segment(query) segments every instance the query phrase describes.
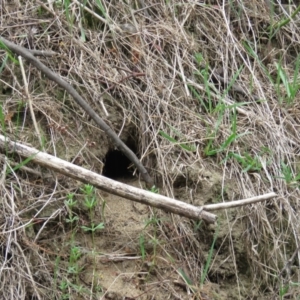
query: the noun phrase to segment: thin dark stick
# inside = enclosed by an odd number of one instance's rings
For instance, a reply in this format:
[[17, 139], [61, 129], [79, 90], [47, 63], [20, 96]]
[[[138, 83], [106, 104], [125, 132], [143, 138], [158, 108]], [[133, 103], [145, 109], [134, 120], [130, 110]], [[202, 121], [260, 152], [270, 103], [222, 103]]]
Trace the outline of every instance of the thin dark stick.
[[47, 77], [55, 82], [69, 93], [73, 97], [77, 104], [81, 106], [87, 113], [106, 134], [112, 139], [115, 144], [127, 157], [137, 168], [148, 187], [152, 187], [154, 185], [154, 181], [150, 176], [145, 168], [136, 156], [125, 144], [118, 136], [96, 113], [90, 106], [76, 91], [71, 85], [64, 80], [57, 74], [52, 71], [47, 67], [39, 60], [27, 49], [9, 41], [4, 38], [0, 35], [0, 40], [12, 51], [17, 54], [20, 55], [26, 59], [39, 70], [47, 76]]

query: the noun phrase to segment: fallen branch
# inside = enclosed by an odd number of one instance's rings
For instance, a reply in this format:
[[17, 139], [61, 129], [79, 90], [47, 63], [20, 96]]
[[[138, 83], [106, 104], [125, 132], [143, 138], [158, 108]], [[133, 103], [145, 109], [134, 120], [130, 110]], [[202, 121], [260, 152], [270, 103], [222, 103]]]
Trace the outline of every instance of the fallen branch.
[[43, 73], [50, 79], [57, 83], [61, 87], [67, 91], [74, 99], [86, 112], [105, 133], [112, 139], [115, 144], [124, 154], [137, 168], [148, 187], [152, 187], [154, 185], [154, 181], [150, 176], [145, 168], [136, 156], [126, 145], [118, 136], [98, 115], [90, 106], [76, 91], [71, 85], [64, 80], [57, 74], [52, 71], [47, 67], [39, 60], [27, 49], [13, 43], [0, 36], [0, 40], [13, 52], [20, 55], [26, 59], [39, 70]]
[[40, 165], [80, 181], [91, 184], [102, 190], [127, 199], [154, 207], [192, 219], [197, 220], [203, 219], [209, 223], [214, 223], [217, 216], [209, 212], [210, 211], [232, 208], [252, 204], [278, 196], [274, 192], [246, 199], [196, 207], [187, 203], [173, 199], [121, 183], [110, 179], [88, 170], [33, 148], [10, 140], [2, 135], [0, 135], [0, 148], [6, 151], [15, 152], [22, 156], [27, 158], [30, 157], [32, 161]]
[[154, 207], [192, 219], [197, 220], [203, 219], [209, 223], [214, 223], [216, 219], [216, 215], [205, 211], [200, 207], [196, 207], [187, 203], [169, 198], [164, 196], [147, 191], [121, 183], [110, 179], [88, 170], [33, 148], [10, 140], [2, 135], [0, 135], [0, 147], [5, 151], [15, 152], [22, 156], [27, 158], [30, 157], [31, 161], [50, 169], [82, 182], [88, 183], [102, 190], [121, 197]]

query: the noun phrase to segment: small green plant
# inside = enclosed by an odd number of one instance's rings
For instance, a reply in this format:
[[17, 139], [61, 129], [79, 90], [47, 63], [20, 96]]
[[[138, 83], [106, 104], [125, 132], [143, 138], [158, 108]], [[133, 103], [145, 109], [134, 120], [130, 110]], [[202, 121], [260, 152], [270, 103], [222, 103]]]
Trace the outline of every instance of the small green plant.
[[107, 15], [105, 7], [103, 5], [101, 0], [95, 0], [95, 1], [97, 7], [100, 11], [102, 15], [106, 18], [107, 18]]
[[[289, 104], [293, 103], [300, 87], [298, 77], [300, 66], [300, 57], [298, 54], [295, 67], [292, 81], [289, 80], [288, 76], [284, 70], [281, 63], [276, 63], [277, 73], [276, 88], [280, 103], [284, 102], [284, 101], [288, 104]], [[285, 89], [285, 91], [286, 95], [282, 96], [281, 89], [280, 90], [281, 84], [282, 83]]]
[[213, 86], [209, 83], [210, 76], [209, 71], [209, 66], [205, 61], [202, 54], [200, 53], [196, 53], [195, 55], [195, 59], [197, 64], [198, 70], [193, 74], [196, 76], [201, 80], [199, 81], [203, 81], [205, 88], [205, 93], [207, 97], [207, 101], [204, 101], [198, 92], [191, 86], [190, 85], [190, 89], [193, 94], [198, 100], [204, 108], [207, 113], [212, 113], [213, 111], [212, 93], [211, 90], [213, 89], [216, 91]]
[[5, 118], [5, 114], [3, 110], [2, 104], [0, 104], [0, 115], [1, 129], [3, 134], [5, 134], [6, 130]]
[[212, 156], [223, 151], [228, 148], [230, 144], [231, 144], [239, 138], [248, 133], [246, 133], [238, 134], [234, 133], [230, 135], [218, 148], [213, 145], [213, 140], [214, 142], [215, 135], [212, 136], [209, 141], [207, 145], [204, 150], [204, 154], [207, 156]]
[[[186, 151], [195, 152], [196, 150], [196, 146], [187, 142], [180, 142], [178, 141], [174, 138], [169, 135], [165, 132], [161, 130], [160, 129], [159, 133], [162, 137], [166, 139], [170, 142], [179, 146], [184, 150]], [[183, 134], [181, 133], [173, 127], [172, 126], [168, 124], [169, 127], [174, 134], [180, 138], [184, 138]]]
[[145, 260], [146, 256], [145, 242], [145, 238], [144, 234], [141, 234], [139, 238], [139, 245], [142, 258], [143, 262]]
[[[75, 193], [68, 193], [64, 202], [68, 212], [68, 215], [65, 222], [70, 224], [71, 235], [69, 243], [70, 247], [69, 259], [68, 266], [67, 270], [68, 278], [64, 279], [60, 282], [59, 288], [62, 293], [62, 299], [69, 299], [70, 295], [69, 294], [69, 290], [71, 286], [73, 287], [72, 281], [75, 281], [77, 285], [79, 281], [79, 275], [82, 270], [78, 263], [79, 260], [82, 255], [81, 251], [79, 247], [75, 246], [75, 241], [74, 243], [76, 233], [78, 228], [78, 223], [79, 217], [75, 214], [73, 210], [77, 206], [77, 202], [75, 199]], [[61, 258], [57, 258], [56, 261], [58, 264]], [[55, 267], [58, 268], [58, 266]]]
[[78, 222], [79, 218], [78, 216], [74, 216], [70, 215], [67, 219], [66, 217], [66, 222], [69, 223], [74, 224], [72, 223]]
[[[71, 230], [71, 235], [69, 243], [70, 247], [69, 258], [67, 269], [67, 275], [59, 284], [58, 288], [62, 293], [62, 299], [69, 299], [70, 295], [69, 296], [70, 290], [74, 291], [78, 294], [85, 295], [90, 294], [90, 291], [83, 286], [79, 284], [79, 276], [83, 270], [83, 268], [80, 263], [80, 260], [83, 254], [80, 247], [77, 246], [75, 242], [75, 235], [79, 227], [78, 224], [79, 218], [74, 212], [74, 208], [78, 206], [78, 202], [75, 198], [75, 193], [68, 193], [64, 202], [66, 206], [68, 213], [66, 220], [66, 222], [70, 224]], [[97, 203], [96, 194], [95, 188], [91, 185], [87, 184], [80, 189], [84, 196], [84, 206], [89, 210], [90, 226], [82, 226], [80, 227], [83, 231], [92, 233], [93, 251], [94, 254], [94, 233], [98, 230], [104, 229], [104, 224], [102, 223], [95, 225], [94, 220], [94, 210]], [[56, 263], [56, 274], [57, 272], [60, 258], [57, 258]], [[95, 289], [101, 291], [102, 289], [99, 285], [95, 285]], [[55, 281], [58, 282], [57, 275], [55, 276]], [[96, 262], [94, 257], [94, 264], [96, 267]]]
[[63, 1], [64, 5], [64, 6], [66, 18], [69, 24], [71, 31], [72, 29], [72, 28], [74, 21], [74, 17], [71, 12], [69, 6], [70, 8], [70, 0], [65, 0]]
[[212, 71], [208, 64], [205, 61], [201, 53], [195, 53], [195, 60], [197, 64], [198, 70], [194, 74], [204, 86], [205, 88], [206, 101], [204, 101], [199, 92], [193, 87], [189, 84], [189, 88], [193, 94], [204, 108], [207, 113], [214, 113], [215, 109], [213, 105], [212, 96], [213, 91], [219, 100], [220, 100], [217, 105], [222, 104], [224, 99], [233, 86], [239, 75], [242, 71], [244, 66], [243, 65], [239, 68], [230, 81], [227, 87], [226, 87], [221, 95], [214, 85], [214, 84], [210, 82], [211, 75]]
[[77, 201], [74, 199], [75, 195], [74, 193], [71, 193], [67, 194], [67, 200], [64, 202], [68, 210], [68, 217], [66, 218], [66, 222], [71, 224], [71, 245], [73, 245], [75, 236], [77, 229], [77, 223], [79, 219], [79, 217], [78, 216], [74, 214], [73, 210], [76, 205], [77, 205]]
[[196, 289], [194, 285], [193, 287], [193, 283], [192, 281], [184, 271], [180, 267], [177, 271], [180, 276], [181, 276], [183, 280], [189, 288], [194, 294], [196, 293]]
[[227, 160], [229, 158], [233, 158], [237, 160], [241, 165], [243, 169], [242, 172], [250, 172], [259, 171], [262, 169], [262, 165], [259, 156], [252, 156], [248, 153], [246, 152], [242, 155], [232, 152], [230, 152], [226, 158], [225, 160]]
[[153, 247], [153, 251], [152, 255], [153, 259], [153, 267], [155, 264], [157, 249], [158, 244], [159, 246], [159, 241], [157, 238], [157, 228], [161, 219], [159, 219], [154, 216], [153, 217], [148, 220], [147, 219], [144, 229], [144, 231], [147, 227], [152, 226], [153, 226], [154, 230], [150, 240], [148, 241], [145, 240], [145, 235], [144, 233], [140, 235], [139, 242], [140, 249], [142, 258], [145, 259], [147, 252], [146, 254], [146, 249], [145, 244], [148, 243], [152, 245]]
[[281, 300], [286, 299], [285, 296], [288, 292], [291, 287], [296, 287], [298, 289], [300, 287], [300, 283], [298, 282], [292, 282], [290, 283], [285, 285], [281, 285], [279, 291], [279, 296]]
[[104, 223], [100, 223], [96, 225], [94, 222], [94, 211], [95, 207], [98, 202], [97, 200], [95, 188], [91, 185], [87, 184], [80, 190], [83, 192], [84, 196], [84, 203], [85, 207], [89, 210], [90, 224], [90, 226], [82, 226], [81, 228], [86, 232], [91, 232], [92, 234], [92, 238], [93, 244], [94, 246], [94, 238], [96, 230], [100, 230], [104, 229]]
[[[208, 256], [204, 267], [202, 270], [200, 279], [200, 291], [203, 287], [204, 282], [207, 277], [208, 272], [211, 264], [215, 243], [217, 239], [219, 232], [219, 223], [218, 223], [213, 239], [212, 244], [210, 248]], [[197, 287], [185, 272], [180, 267], [177, 271], [177, 272], [182, 278], [191, 291], [195, 294], [197, 293], [197, 290], [199, 290]]]
[[74, 284], [70, 283], [70, 287], [72, 287], [76, 292], [77, 293], [83, 295], [90, 295], [91, 293], [88, 289], [83, 286], [84, 285]]
[[300, 6], [298, 6], [292, 14], [286, 18], [282, 19], [274, 24], [270, 25], [268, 29], [272, 34], [271, 37], [273, 37], [281, 28], [285, 26], [292, 21], [295, 17], [300, 11]]
[[[84, 204], [90, 211], [91, 214], [93, 209], [96, 206], [97, 202], [96, 196], [95, 194], [95, 190], [93, 186], [89, 184], [87, 184], [80, 190], [83, 192], [84, 196]], [[91, 216], [94, 214], [90, 215]]]
[[[83, 192], [84, 198], [84, 203], [85, 207], [89, 210], [90, 225], [88, 226], [85, 225], [80, 228], [85, 232], [90, 232], [92, 236], [92, 240], [93, 248], [92, 252], [93, 254], [93, 258], [94, 262], [93, 265], [96, 266], [96, 259], [94, 254], [95, 252], [95, 234], [96, 232], [105, 228], [104, 223], [102, 222], [98, 224], [95, 224], [94, 219], [94, 214], [95, 206], [97, 205], [98, 201], [96, 196], [96, 192], [95, 188], [91, 185], [89, 184], [85, 184], [81, 190]], [[105, 201], [103, 201], [102, 210], [103, 215], [104, 213]], [[94, 281], [97, 277], [93, 276], [93, 287], [94, 285]], [[93, 270], [93, 275], [95, 271], [96, 270]]]
[[260, 59], [256, 52], [255, 52], [253, 43], [249, 41], [242, 41], [242, 44], [245, 50], [248, 54], [251, 57], [255, 59], [255, 60], [262, 69], [268, 78], [272, 85], [275, 85], [274, 81], [271, 75], [266, 67]]
[[[263, 70], [272, 85], [276, 90], [280, 105], [285, 102], [289, 105], [293, 103], [300, 87], [300, 82], [299, 84], [298, 76], [300, 68], [300, 55], [297, 56], [293, 74], [292, 80], [290, 80], [283, 67], [281, 61], [275, 64], [277, 71], [277, 77], [275, 82], [272, 76], [259, 58], [257, 54], [253, 48], [253, 45], [247, 41], [242, 42], [245, 49], [248, 53], [251, 56], [255, 59]], [[282, 95], [282, 90], [281, 88], [282, 84], [285, 90], [285, 95]]]
[[12, 52], [1, 39], [0, 41], [0, 49], [5, 50], [6, 54], [6, 56], [2, 64], [2, 66], [5, 66], [7, 59], [9, 58], [14, 64], [19, 65], [19, 63], [18, 58], [17, 60]]
[[77, 263], [73, 263], [75, 264], [69, 265], [68, 269], [68, 273], [72, 275], [75, 275], [77, 277], [80, 273], [82, 270], [82, 269]]
[[60, 299], [65, 300], [69, 299], [70, 295], [69, 296], [68, 290], [69, 284], [67, 280], [62, 280], [59, 286], [59, 288], [62, 292], [62, 298]]
[[154, 185], [153, 185], [149, 191], [153, 193], [158, 194], [159, 192], [159, 188]]
[[70, 257], [69, 262], [72, 267], [77, 261], [78, 261], [81, 256], [81, 252], [79, 247], [78, 247], [75, 246], [71, 248]]
[[78, 262], [80, 258], [82, 255], [80, 248], [76, 246], [72, 245], [70, 250], [70, 254], [67, 272], [68, 272], [68, 274], [75, 277], [75, 281], [77, 285], [79, 282], [79, 274], [81, 273], [82, 269]]
[[94, 209], [97, 203], [97, 200], [94, 187], [92, 185], [88, 184], [87, 184], [80, 190], [83, 192], [84, 196], [84, 204], [85, 206], [89, 211], [90, 225], [91, 223], [90, 227], [84, 226], [81, 227], [83, 230], [87, 232], [88, 231], [92, 232], [93, 239], [94, 237], [94, 228], [96, 228], [99, 226], [95, 226], [94, 223]]
[[74, 193], [71, 193], [67, 194], [67, 200], [65, 200], [65, 204], [72, 210], [74, 207], [75, 206], [77, 205], [77, 201], [75, 200], [74, 199], [75, 194]]
[[300, 177], [300, 173], [295, 176], [293, 172], [293, 171], [290, 166], [289, 166], [283, 162], [281, 162], [281, 172], [283, 176], [281, 177], [277, 177], [283, 179], [288, 185], [292, 186], [299, 185], [300, 183], [299, 184]]
[[94, 209], [97, 203], [96, 192], [95, 194], [95, 189], [92, 185], [88, 184], [87, 184], [82, 188], [80, 189], [84, 196], [84, 205], [89, 211], [89, 215], [91, 224], [93, 223], [94, 217]]
[[[236, 104], [235, 104], [231, 106], [227, 106], [223, 103], [222, 106], [221, 111], [215, 126], [215, 129], [209, 131], [207, 139], [208, 139], [208, 142], [204, 150], [205, 157], [206, 156], [212, 156], [223, 151], [229, 147], [232, 143], [243, 136], [247, 134], [251, 134], [249, 132], [245, 132], [240, 134], [237, 134], [237, 121]], [[232, 109], [230, 118], [231, 122], [231, 132], [232, 132], [229, 136], [220, 146], [216, 147], [214, 144], [224, 113], [227, 108]]]
[[71, 265], [72, 265], [77, 262], [79, 258], [80, 258], [82, 254], [79, 247], [74, 246], [73, 248], [72, 246], [70, 253], [70, 257], [69, 261]]
[[289, 286], [287, 285], [283, 286], [281, 286], [279, 290], [279, 295], [280, 299], [284, 299], [284, 297], [287, 293], [289, 289]]
[[80, 227], [86, 232], [90, 232], [94, 233], [96, 230], [100, 230], [105, 228], [104, 225], [104, 223], [100, 223], [97, 225], [96, 225], [92, 223], [90, 227], [84, 226]]

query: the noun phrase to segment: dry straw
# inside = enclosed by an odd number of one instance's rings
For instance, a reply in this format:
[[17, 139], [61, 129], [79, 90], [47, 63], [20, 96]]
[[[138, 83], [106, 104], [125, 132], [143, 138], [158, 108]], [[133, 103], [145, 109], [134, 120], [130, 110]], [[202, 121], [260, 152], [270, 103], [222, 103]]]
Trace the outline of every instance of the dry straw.
[[[165, 266], [157, 269], [155, 285], [173, 299], [183, 297], [188, 289], [198, 299], [213, 299], [213, 288], [209, 281], [224, 287], [229, 280], [234, 291], [226, 290], [227, 299], [245, 299], [246, 295], [250, 297], [278, 297], [286, 291], [293, 297], [299, 297], [299, 291], [291, 285], [300, 282], [299, 265], [299, 191], [297, 179], [299, 172], [299, 96], [289, 89], [298, 89], [298, 76], [294, 81], [299, 51], [299, 16], [294, 14], [290, 22], [279, 28], [275, 24], [291, 15], [295, 7], [282, 5], [276, 1], [211, 1], [205, 4], [200, 1], [88, 1], [86, 9], [77, 1], [4, 1], [0, 5], [0, 29], [4, 38], [28, 49], [47, 51], [47, 56], [38, 57], [43, 63], [71, 85], [123, 140], [134, 140], [137, 147], [136, 152], [141, 162], [158, 184], [162, 193], [173, 198], [179, 193], [188, 202], [198, 205], [205, 205], [215, 201], [242, 199], [273, 192], [279, 196], [276, 200], [227, 211], [219, 216], [220, 222], [219, 238], [213, 243], [215, 228], [205, 227], [173, 215], [170, 222], [157, 222], [161, 251], [158, 255]], [[29, 171], [36, 166], [28, 164], [23, 172], [4, 159], [1, 178], [0, 225], [3, 233], [0, 237], [0, 290], [3, 298], [12, 299], [38, 298], [61, 299], [62, 291], [57, 287], [63, 273], [55, 263], [55, 257], [64, 257], [60, 250], [50, 243], [33, 242], [35, 234], [47, 240], [47, 226], [31, 231], [24, 225], [48, 206], [52, 208], [48, 222], [61, 218], [63, 212], [59, 206], [67, 193], [77, 188], [77, 183], [58, 177], [39, 179], [44, 169]], [[0, 84], [2, 92], [1, 134], [38, 148], [43, 141], [42, 136], [46, 136], [45, 151], [70, 161], [77, 155], [71, 149], [82, 149], [80, 164], [100, 173], [110, 141], [65, 92], [29, 64], [24, 66], [27, 81], [25, 85], [18, 65], [10, 60], [6, 50], [0, 51], [2, 62]], [[184, 291], [175, 288], [178, 278], [171, 277], [180, 269]], [[71, 300], [80, 294], [83, 298], [92, 299], [92, 292], [87, 285], [89, 292], [69, 295]], [[212, 243], [213, 248], [209, 267], [204, 267]], [[27, 112], [27, 97], [29, 97], [34, 111]], [[146, 286], [143, 297], [153, 292], [153, 287]], [[19, 158], [5, 153], [15, 165]], [[92, 145], [95, 139], [98, 148], [81, 147], [86, 144]], [[35, 130], [31, 123], [30, 112], [36, 119]], [[206, 278], [206, 285], [200, 287], [200, 278]], [[166, 269], [170, 277], [164, 278]]]

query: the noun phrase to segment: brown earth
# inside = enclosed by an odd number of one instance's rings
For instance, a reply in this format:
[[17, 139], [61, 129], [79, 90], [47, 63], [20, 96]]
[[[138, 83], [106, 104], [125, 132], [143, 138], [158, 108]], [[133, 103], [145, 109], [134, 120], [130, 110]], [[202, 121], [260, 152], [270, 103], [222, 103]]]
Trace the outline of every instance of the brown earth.
[[[241, 199], [276, 191], [277, 198], [236, 209], [217, 211], [217, 224], [193, 221], [94, 189], [88, 197], [83, 183], [53, 172], [11, 152], [1, 149], [0, 246], [0, 295], [5, 299], [262, 299], [298, 299], [300, 278], [299, 263], [299, 97], [298, 92], [299, 14], [291, 15], [297, 7], [274, 1], [208, 1], [204, 3], [197, 1], [86, 1], [84, 8], [76, 1], [4, 1], [0, 3], [0, 36], [31, 50], [54, 51], [54, 55], [38, 57], [46, 66], [74, 87], [77, 91], [138, 157], [156, 183], [156, 192], [198, 206]], [[134, 166], [68, 93], [24, 60], [25, 82], [20, 66], [1, 44], [0, 108], [1, 134], [118, 181], [145, 189], [145, 184]], [[86, 202], [95, 199], [96, 205], [89, 209]], [[293, 16], [285, 25], [277, 25], [288, 16]], [[72, 207], [69, 200], [77, 201]]]

